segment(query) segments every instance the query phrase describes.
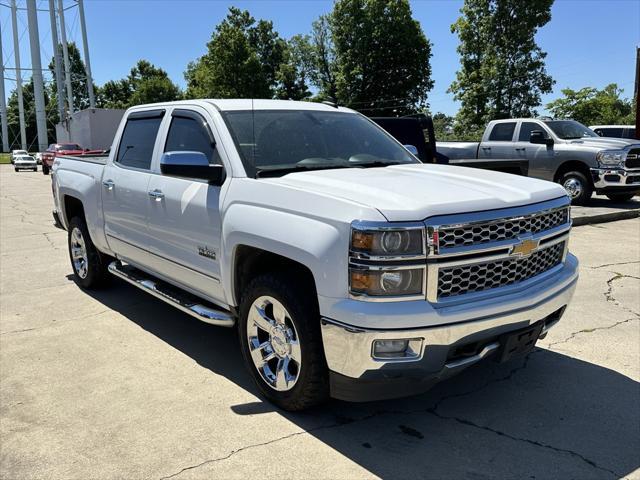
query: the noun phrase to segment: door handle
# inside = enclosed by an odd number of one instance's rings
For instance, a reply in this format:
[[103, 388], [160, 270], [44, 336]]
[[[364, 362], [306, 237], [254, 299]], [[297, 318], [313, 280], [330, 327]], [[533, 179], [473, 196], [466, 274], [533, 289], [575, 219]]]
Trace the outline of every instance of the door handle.
[[152, 198], [159, 202], [160, 201], [164, 198], [164, 193], [161, 191], [157, 189], [155, 189], [153, 190], [148, 192], [148, 195]]
[[515, 148], [516, 151], [524, 151], [527, 149], [524, 147], [520, 148]]
[[488, 147], [484, 146], [486, 147], [481, 147], [481, 149], [486, 150], [491, 150], [491, 147]]
[[110, 191], [112, 191], [114, 188], [115, 184], [112, 179], [111, 181], [110, 179], [108, 180], [102, 182], [102, 183], [105, 188]]

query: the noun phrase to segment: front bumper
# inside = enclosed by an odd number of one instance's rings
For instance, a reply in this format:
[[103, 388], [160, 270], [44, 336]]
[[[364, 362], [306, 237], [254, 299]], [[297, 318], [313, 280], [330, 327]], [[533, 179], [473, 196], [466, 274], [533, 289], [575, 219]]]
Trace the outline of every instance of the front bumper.
[[591, 168], [591, 172], [594, 186], [597, 192], [603, 192], [607, 191], [612, 192], [617, 192], [621, 193], [626, 192], [640, 191], [640, 170], [629, 170], [618, 168]]
[[[576, 258], [569, 254], [563, 269], [545, 283], [546, 295], [537, 287], [535, 294], [526, 290], [519, 293], [517, 303], [514, 299], [509, 310], [509, 300], [496, 303], [502, 303], [503, 311], [486, 317], [477, 312], [474, 317], [472, 308], [467, 310], [467, 319], [454, 323], [414, 329], [368, 329], [344, 323], [336, 319], [323, 317], [321, 324], [326, 360], [331, 373], [331, 393], [333, 397], [351, 401], [364, 401], [394, 398], [423, 392], [439, 381], [449, 377], [492, 354], [500, 348], [500, 335], [524, 328], [538, 322], [544, 322], [542, 336], [558, 322], [574, 293], [578, 275]], [[380, 360], [373, 357], [373, 344], [375, 340], [411, 340], [413, 346], [418, 345], [412, 357]], [[531, 301], [526, 307], [522, 307], [523, 296]], [[426, 317], [423, 324], [428, 325], [432, 319]], [[396, 308], [402, 307], [396, 303]]]

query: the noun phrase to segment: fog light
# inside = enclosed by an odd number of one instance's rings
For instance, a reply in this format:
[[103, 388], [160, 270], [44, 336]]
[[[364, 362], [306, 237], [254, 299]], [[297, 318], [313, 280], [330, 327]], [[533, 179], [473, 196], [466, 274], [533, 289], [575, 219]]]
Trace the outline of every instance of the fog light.
[[420, 358], [422, 347], [422, 339], [419, 338], [415, 339], [403, 339], [381, 340], [376, 340], [373, 342], [372, 357], [375, 359], [393, 359], [405, 361], [410, 359], [415, 360]]
[[407, 350], [408, 344], [408, 340], [376, 340], [374, 343], [374, 355], [385, 354], [396, 354], [403, 353]]

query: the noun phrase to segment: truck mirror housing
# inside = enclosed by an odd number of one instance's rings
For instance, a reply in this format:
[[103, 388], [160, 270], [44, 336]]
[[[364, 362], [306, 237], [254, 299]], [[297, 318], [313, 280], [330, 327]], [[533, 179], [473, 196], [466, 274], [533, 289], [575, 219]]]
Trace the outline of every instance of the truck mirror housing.
[[537, 144], [543, 144], [548, 146], [553, 145], [554, 142], [553, 139], [545, 137], [545, 133], [541, 130], [533, 130], [530, 134], [530, 143]]
[[206, 180], [211, 184], [220, 186], [225, 178], [223, 165], [211, 165], [206, 157], [202, 152], [188, 151], [175, 151], [173, 152], [167, 152], [162, 155], [160, 162], [160, 171], [164, 175]]

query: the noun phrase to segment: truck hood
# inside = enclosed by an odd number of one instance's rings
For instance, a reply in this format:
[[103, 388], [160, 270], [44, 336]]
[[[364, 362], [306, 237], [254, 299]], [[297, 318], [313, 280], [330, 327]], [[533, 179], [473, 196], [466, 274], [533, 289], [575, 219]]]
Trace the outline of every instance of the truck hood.
[[640, 147], [640, 141], [632, 139], [627, 139], [602, 137], [586, 138], [570, 140], [569, 143], [575, 145], [581, 145], [587, 147], [591, 147], [595, 149], [602, 150], [624, 149], [625, 147], [636, 144]]
[[390, 221], [418, 221], [432, 216], [512, 207], [525, 205], [562, 197], [567, 194], [562, 187], [550, 182], [497, 172], [463, 167], [440, 165], [412, 164], [369, 169], [356, 168], [294, 173], [268, 181], [346, 199], [377, 209]]

